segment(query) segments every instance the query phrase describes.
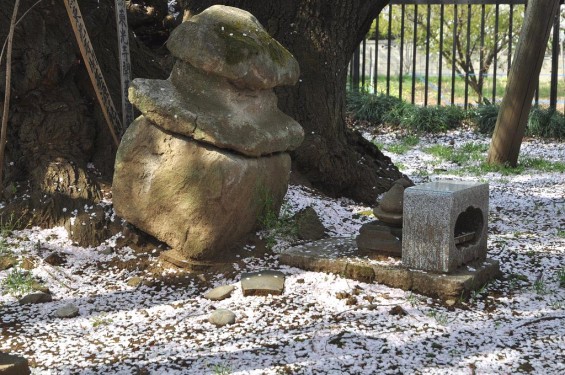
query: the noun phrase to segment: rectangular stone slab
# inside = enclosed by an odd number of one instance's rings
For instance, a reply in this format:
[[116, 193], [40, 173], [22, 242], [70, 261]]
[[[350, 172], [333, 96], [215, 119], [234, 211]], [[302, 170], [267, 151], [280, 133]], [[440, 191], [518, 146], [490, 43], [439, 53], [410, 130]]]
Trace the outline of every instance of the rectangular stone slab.
[[501, 276], [499, 262], [495, 260], [475, 261], [450, 273], [435, 273], [416, 270], [404, 267], [401, 263], [399, 258], [387, 258], [377, 261], [359, 257], [355, 239], [351, 238], [332, 238], [290, 248], [282, 253], [280, 257], [280, 263], [310, 271], [334, 273], [349, 278], [368, 283], [375, 282], [389, 286], [447, 300], [469, 295], [471, 291], [479, 289], [488, 282], [493, 279]]
[[241, 282], [242, 292], [244, 296], [254, 296], [277, 295], [281, 295], [284, 290], [285, 276], [282, 272], [278, 271], [265, 270], [251, 273], [243, 273], [241, 276]]

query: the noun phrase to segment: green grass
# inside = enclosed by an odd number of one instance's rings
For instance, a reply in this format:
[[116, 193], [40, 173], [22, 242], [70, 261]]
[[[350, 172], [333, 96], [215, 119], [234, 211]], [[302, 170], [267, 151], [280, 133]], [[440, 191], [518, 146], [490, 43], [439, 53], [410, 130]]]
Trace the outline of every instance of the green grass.
[[277, 238], [284, 237], [296, 237], [298, 232], [298, 226], [295, 220], [291, 217], [289, 208], [287, 204], [283, 204], [278, 211], [273, 198], [274, 197], [264, 188], [259, 188], [260, 204], [260, 214], [258, 218], [259, 227], [264, 231], [263, 237], [267, 248], [272, 249], [275, 244], [276, 246]]
[[565, 267], [561, 267], [557, 272], [557, 278], [559, 282], [560, 286], [561, 287], [565, 288]]
[[0, 236], [5, 238], [9, 236], [19, 225], [21, 220], [21, 216], [20, 218], [16, 218], [14, 213], [13, 212], [8, 216], [6, 217], [3, 215], [0, 216]]
[[484, 159], [486, 156], [486, 152], [488, 149], [487, 145], [470, 142], [458, 148], [450, 146], [438, 145], [434, 145], [423, 149], [423, 151], [440, 159], [446, 161], [461, 165], [470, 161], [474, 161]]
[[8, 274], [0, 286], [2, 287], [3, 294], [8, 294], [16, 296], [21, 296], [32, 291], [33, 289], [34, 281], [30, 273], [15, 267], [8, 273]]
[[110, 317], [109, 319], [105, 313], [103, 313], [99, 315], [94, 317], [92, 321], [92, 327], [97, 328], [95, 327], [110, 325], [113, 321]]
[[519, 160], [519, 164], [525, 168], [533, 169], [545, 172], [558, 172], [562, 173], [565, 172], [565, 162], [558, 161], [554, 162], [539, 158], [532, 158], [526, 157]]
[[401, 155], [414, 148], [420, 141], [419, 137], [415, 135], [408, 135], [401, 138], [400, 142], [388, 145], [381, 144], [381, 149], [397, 154]]
[[474, 161], [481, 161], [478, 164], [465, 166], [458, 172], [463, 174], [468, 173], [473, 174], [477, 176], [492, 172], [499, 173], [503, 175], [515, 175], [523, 173], [526, 169], [531, 169], [544, 172], [554, 172], [565, 173], [565, 162], [557, 161], [554, 162], [539, 158], [532, 158], [526, 157], [519, 159], [519, 163], [516, 167], [512, 167], [505, 165], [491, 165], [486, 162], [486, 153], [488, 150], [488, 145], [469, 142], [458, 148], [452, 146], [438, 145], [434, 145], [423, 149], [423, 151], [443, 161], [447, 161], [459, 165], [464, 165]]

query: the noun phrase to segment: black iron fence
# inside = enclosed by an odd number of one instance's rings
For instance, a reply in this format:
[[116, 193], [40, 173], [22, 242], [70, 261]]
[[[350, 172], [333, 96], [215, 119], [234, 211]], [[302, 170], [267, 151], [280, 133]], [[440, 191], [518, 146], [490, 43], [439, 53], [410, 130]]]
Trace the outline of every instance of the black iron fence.
[[[376, 18], [370, 32], [354, 54], [350, 64], [349, 81], [350, 89], [392, 95], [415, 104], [428, 105], [461, 105], [467, 108], [469, 104], [500, 101], [503, 96], [507, 77], [520, 31], [527, 2], [523, 0], [393, 0]], [[565, 42], [565, 14], [562, 4], [560, 12], [552, 22], [553, 27], [534, 100], [537, 105], [565, 108], [565, 55], [562, 48]]]

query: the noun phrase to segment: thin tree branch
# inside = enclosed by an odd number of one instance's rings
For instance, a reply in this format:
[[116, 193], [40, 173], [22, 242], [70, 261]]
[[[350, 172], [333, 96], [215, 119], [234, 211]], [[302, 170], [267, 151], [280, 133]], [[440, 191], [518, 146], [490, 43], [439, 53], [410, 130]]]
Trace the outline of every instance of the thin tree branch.
[[0, 138], [0, 189], [3, 185], [3, 176], [4, 156], [6, 140], [7, 125], [9, 114], [9, 106], [11, 90], [11, 64], [12, 52], [13, 38], [17, 14], [19, 6], [20, 0], [16, 0], [15, 2], [11, 20], [9, 34], [8, 33], [7, 50], [6, 73], [6, 85], [3, 110]]
[[[39, 0], [35, 3], [25, 11], [23, 15], [15, 22], [15, 26], [17, 26], [28, 13], [37, 5], [44, 0]], [[0, 64], [1, 64], [5, 48], [7, 44], [8, 36], [7, 36], [4, 41], [1, 52], [0, 53]]]

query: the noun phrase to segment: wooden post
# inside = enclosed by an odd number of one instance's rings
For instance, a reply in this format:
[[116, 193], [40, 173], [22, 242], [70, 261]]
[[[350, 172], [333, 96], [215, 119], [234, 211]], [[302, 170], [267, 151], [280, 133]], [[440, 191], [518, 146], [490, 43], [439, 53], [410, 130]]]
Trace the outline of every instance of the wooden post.
[[487, 159], [489, 164], [507, 164], [516, 167], [523, 136], [524, 136], [533, 97], [539, 80], [539, 76], [550, 32], [554, 18], [559, 8], [559, 0], [530, 0], [526, 10], [523, 24], [509, 76], [504, 97], [499, 112]]
[[122, 132], [126, 129], [133, 120], [133, 108], [128, 99], [128, 90], [131, 79], [131, 68], [129, 44], [129, 36], [125, 0], [115, 0], [115, 8], [118, 43], [119, 49], [120, 71], [121, 84], [122, 102]]
[[98, 63], [93, 49], [78, 5], [77, 0], [64, 0], [65, 6], [86, 67], [93, 85], [98, 100], [100, 104], [109, 129], [116, 146], [116, 148], [119, 144], [119, 139], [117, 134], [121, 134], [121, 124], [118, 113], [115, 108], [113, 102]]

